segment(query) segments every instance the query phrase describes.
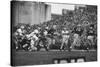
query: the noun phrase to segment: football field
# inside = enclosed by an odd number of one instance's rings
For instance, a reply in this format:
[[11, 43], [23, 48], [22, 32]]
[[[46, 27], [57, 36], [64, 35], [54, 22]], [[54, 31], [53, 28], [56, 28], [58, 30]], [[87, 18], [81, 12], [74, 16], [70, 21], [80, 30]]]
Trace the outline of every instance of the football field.
[[66, 50], [66, 51], [52, 50], [48, 51], [37, 51], [39, 52], [35, 51], [36, 52], [32, 51], [34, 52], [22, 51], [14, 52], [13, 56], [12, 57], [12, 61], [11, 65], [17, 66], [28, 65], [33, 65], [48, 64], [54, 64], [54, 62], [55, 60], [60, 61], [58, 60], [63, 60], [63, 59], [68, 61], [69, 64], [70, 62], [70, 60], [73, 59], [77, 62], [78, 59], [84, 59], [84, 62], [95, 61], [97, 61], [97, 51], [95, 50], [88, 50], [90, 51], [82, 50], [73, 50], [70, 52]]

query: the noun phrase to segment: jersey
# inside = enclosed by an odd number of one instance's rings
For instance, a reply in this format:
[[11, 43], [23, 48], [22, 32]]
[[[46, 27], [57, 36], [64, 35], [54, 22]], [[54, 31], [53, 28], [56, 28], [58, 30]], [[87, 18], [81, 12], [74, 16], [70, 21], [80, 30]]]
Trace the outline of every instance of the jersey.
[[21, 36], [23, 35], [23, 31], [21, 29], [17, 29], [18, 34]]
[[34, 33], [38, 34], [40, 32], [36, 29], [35, 28]]
[[69, 31], [68, 30], [64, 31], [63, 29], [62, 34], [63, 35], [69, 35]]
[[83, 31], [83, 29], [81, 28], [75, 27], [77, 28], [74, 28], [73, 32], [79, 35], [80, 37], [82, 35]]
[[93, 29], [89, 29], [87, 32], [87, 36], [91, 36], [95, 35], [95, 33]]
[[48, 34], [54, 35], [54, 33], [56, 30], [52, 28], [48, 31]]

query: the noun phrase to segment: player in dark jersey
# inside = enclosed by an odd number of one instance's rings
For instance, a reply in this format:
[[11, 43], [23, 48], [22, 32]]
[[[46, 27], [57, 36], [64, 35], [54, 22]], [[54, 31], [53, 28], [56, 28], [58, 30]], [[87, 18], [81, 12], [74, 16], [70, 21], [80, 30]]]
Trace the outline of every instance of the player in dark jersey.
[[73, 49], [76, 47], [74, 46], [79, 47], [80, 45], [80, 38], [84, 30], [81, 26], [82, 25], [79, 25], [73, 29], [72, 33], [74, 33], [74, 39], [72, 40], [74, 40], [70, 48]]
[[94, 44], [94, 40], [95, 32], [93, 26], [94, 25], [90, 25], [89, 29], [87, 31], [87, 39], [89, 40], [89, 44], [90, 48], [93, 48]]
[[75, 27], [73, 31], [75, 33], [79, 35], [80, 37], [82, 35], [83, 31], [83, 29], [79, 26], [77, 27]]
[[57, 31], [53, 28], [52, 27], [49, 31], [48, 29], [48, 34], [52, 35], [49, 37], [53, 38], [54, 32]]
[[48, 33], [46, 29], [41, 29], [40, 31], [39, 42], [38, 40], [37, 51], [41, 50], [39, 49], [43, 47], [47, 50], [45, 51], [48, 51], [47, 45], [48, 47], [47, 42], [46, 36], [47, 34]]
[[55, 37], [56, 27], [54, 25], [52, 28], [48, 30], [48, 37], [47, 35], [48, 39], [47, 37], [48, 41], [48, 50], [50, 46], [50, 45], [54, 45], [55, 43]]

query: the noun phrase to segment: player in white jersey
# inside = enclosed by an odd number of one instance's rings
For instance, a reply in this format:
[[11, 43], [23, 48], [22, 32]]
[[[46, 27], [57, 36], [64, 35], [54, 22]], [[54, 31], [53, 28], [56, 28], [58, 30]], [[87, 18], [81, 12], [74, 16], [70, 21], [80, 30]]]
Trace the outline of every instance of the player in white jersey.
[[17, 32], [19, 36], [23, 36], [24, 30], [24, 26], [22, 26], [18, 29], [17, 29], [16, 33]]
[[22, 49], [22, 44], [21, 44], [24, 37], [25, 31], [24, 27], [25, 28], [22, 24], [22, 26], [19, 26], [21, 27], [17, 29], [15, 33], [15, 34], [17, 38], [17, 42], [16, 40], [18, 47], [15, 48], [20, 49]]
[[70, 36], [69, 33], [69, 29], [68, 31], [65, 27], [64, 30], [62, 30], [61, 34], [62, 32], [62, 43], [60, 48], [62, 51], [64, 44], [65, 43], [68, 47], [68, 40]]
[[31, 50], [29, 51], [36, 50], [38, 49], [35, 47], [36, 43], [37, 42], [39, 38], [38, 38], [37, 34], [39, 34], [38, 28], [37, 30], [36, 28], [33, 32], [28, 35], [28, 38], [32, 39], [31, 40], [31, 44], [30, 42], [31, 48]]

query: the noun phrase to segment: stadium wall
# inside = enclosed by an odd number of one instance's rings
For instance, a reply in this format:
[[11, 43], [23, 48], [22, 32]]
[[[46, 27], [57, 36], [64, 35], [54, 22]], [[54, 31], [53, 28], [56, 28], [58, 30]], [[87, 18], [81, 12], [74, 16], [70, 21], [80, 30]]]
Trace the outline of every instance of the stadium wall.
[[30, 24], [30, 25], [42, 23], [47, 21], [51, 20], [51, 6], [42, 2], [38, 2], [24, 1], [20, 2], [22, 1], [12, 1], [11, 4], [11, 11], [12, 9], [11, 13], [12, 11], [11, 15], [12, 13], [12, 18], [14, 25], [18, 24], [19, 23]]

